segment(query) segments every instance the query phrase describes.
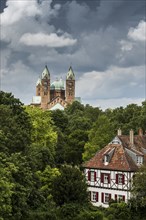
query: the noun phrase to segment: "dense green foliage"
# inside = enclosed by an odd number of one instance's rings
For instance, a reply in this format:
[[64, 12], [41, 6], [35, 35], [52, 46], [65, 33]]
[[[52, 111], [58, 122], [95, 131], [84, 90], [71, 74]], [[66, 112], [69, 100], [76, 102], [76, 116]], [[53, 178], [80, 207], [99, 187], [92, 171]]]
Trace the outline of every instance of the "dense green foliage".
[[54, 200], [55, 201], [57, 205], [61, 206], [66, 203], [74, 203], [83, 204], [87, 202], [88, 195], [87, 192], [87, 187], [85, 181], [85, 177], [81, 172], [79, 169], [71, 167], [72, 166], [62, 166], [60, 169], [60, 175], [56, 176], [55, 180], [53, 182], [52, 193]]
[[57, 110], [52, 112], [30, 107], [24, 107], [23, 104], [10, 93], [0, 92], [0, 220], [23, 220], [25, 219], [32, 220], [36, 219], [41, 220], [82, 220], [99, 219], [97, 220], [124, 219], [145, 219], [146, 215], [145, 211], [146, 207], [146, 170], [144, 166], [135, 176], [133, 184], [133, 192], [134, 198], [128, 204], [122, 203], [111, 203], [109, 209], [96, 208], [91, 205], [88, 200], [87, 186], [82, 171], [80, 170], [82, 163], [107, 144], [116, 134], [118, 128], [120, 127], [125, 135], [133, 128], [136, 134], [139, 127], [146, 131], [146, 102], [142, 102], [142, 106], [138, 106], [134, 104], [129, 105], [125, 108], [121, 107], [113, 110], [109, 109], [103, 111], [98, 108], [94, 108], [88, 105], [84, 106], [78, 102], [75, 102], [63, 111]]
[[21, 102], [10, 94], [8, 93], [0, 92], [0, 137], [1, 143], [0, 150], [8, 153], [9, 154], [16, 152], [25, 151], [26, 147], [30, 144], [31, 128], [31, 124], [30, 120], [29, 115], [25, 112]]

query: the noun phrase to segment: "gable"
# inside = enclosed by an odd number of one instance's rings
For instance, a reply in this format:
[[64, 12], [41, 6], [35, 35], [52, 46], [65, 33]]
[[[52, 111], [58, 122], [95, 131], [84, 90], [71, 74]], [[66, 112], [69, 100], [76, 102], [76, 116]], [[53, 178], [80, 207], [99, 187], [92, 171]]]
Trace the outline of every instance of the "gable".
[[59, 109], [60, 110], [64, 110], [64, 108], [60, 103], [56, 103], [53, 107], [50, 108], [50, 110], [54, 110]]
[[67, 102], [63, 99], [61, 97], [57, 96], [57, 97], [52, 100], [52, 101], [48, 103], [48, 109], [51, 110], [57, 110], [55, 109], [65, 110], [63, 109], [67, 106]]

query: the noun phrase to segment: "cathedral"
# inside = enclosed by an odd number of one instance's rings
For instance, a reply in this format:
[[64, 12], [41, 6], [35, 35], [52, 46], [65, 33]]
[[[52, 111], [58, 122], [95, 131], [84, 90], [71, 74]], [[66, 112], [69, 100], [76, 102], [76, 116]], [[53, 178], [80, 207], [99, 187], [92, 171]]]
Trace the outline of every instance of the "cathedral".
[[42, 73], [36, 84], [36, 96], [33, 96], [32, 104], [30, 105], [39, 107], [43, 109], [53, 110], [57, 109], [64, 110], [64, 109], [67, 105], [72, 103], [75, 99], [75, 76], [72, 67], [70, 67], [66, 76], [66, 88], [64, 84], [65, 84], [62, 78], [58, 79], [51, 83], [50, 82], [50, 73], [47, 66], [45, 66], [45, 68]]

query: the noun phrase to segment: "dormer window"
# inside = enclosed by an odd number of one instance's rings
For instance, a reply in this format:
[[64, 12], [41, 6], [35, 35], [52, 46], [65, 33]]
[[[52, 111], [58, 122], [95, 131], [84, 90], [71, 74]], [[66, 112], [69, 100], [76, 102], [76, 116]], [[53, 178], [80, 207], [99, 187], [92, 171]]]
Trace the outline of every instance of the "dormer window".
[[109, 163], [109, 155], [104, 155], [104, 163]]
[[109, 143], [111, 144], [121, 144], [121, 143], [120, 139], [116, 136], [112, 141], [112, 142]]
[[121, 143], [117, 140], [113, 140], [112, 143], [113, 144], [119, 144]]
[[143, 163], [143, 157], [141, 156], [137, 156], [137, 163], [138, 165], [142, 165]]

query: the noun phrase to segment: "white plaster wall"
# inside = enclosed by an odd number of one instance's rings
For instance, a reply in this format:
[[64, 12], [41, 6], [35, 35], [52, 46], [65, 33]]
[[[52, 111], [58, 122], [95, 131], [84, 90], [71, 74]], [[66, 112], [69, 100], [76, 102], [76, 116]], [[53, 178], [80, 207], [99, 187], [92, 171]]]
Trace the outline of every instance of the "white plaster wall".
[[106, 189], [93, 187], [88, 187], [88, 191], [93, 192], [98, 192], [98, 202], [93, 202], [91, 201], [94, 206], [100, 206], [107, 207], [110, 205], [106, 204], [105, 204], [101, 202], [102, 200], [102, 193], [106, 193], [111, 194], [111, 199], [115, 200], [115, 195], [118, 195], [125, 196], [125, 202], [126, 202], [130, 199], [131, 193], [127, 191], [115, 190]]

